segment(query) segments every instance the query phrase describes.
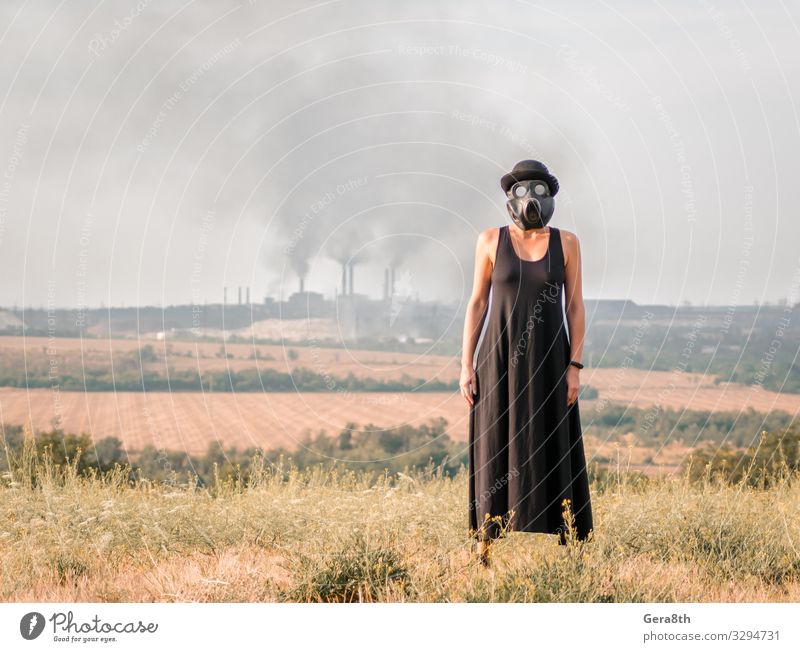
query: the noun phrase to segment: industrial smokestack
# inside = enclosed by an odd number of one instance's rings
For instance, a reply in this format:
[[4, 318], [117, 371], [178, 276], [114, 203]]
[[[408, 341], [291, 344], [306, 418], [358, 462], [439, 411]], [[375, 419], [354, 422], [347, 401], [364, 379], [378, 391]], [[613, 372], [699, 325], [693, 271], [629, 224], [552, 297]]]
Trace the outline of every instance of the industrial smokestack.
[[250, 286], [247, 286], [246, 291], [246, 302], [249, 306], [250, 304]]
[[390, 272], [388, 266], [385, 270], [384, 276], [383, 295], [383, 299], [386, 300], [389, 298], [389, 294]]
[[342, 286], [341, 295], [347, 295], [347, 265], [343, 263], [342, 266]]
[[223, 304], [226, 305], [227, 303], [227, 286], [224, 286], [223, 291]]
[[304, 291], [304, 281], [303, 277], [300, 277], [299, 280], [299, 292], [302, 294]]
[[395, 268], [393, 265], [390, 270], [389, 296], [393, 297], [395, 293]]
[[238, 304], [241, 305], [242, 303], [242, 286], [238, 286]]
[[354, 265], [352, 262], [349, 266], [349, 293], [351, 296], [354, 292]]

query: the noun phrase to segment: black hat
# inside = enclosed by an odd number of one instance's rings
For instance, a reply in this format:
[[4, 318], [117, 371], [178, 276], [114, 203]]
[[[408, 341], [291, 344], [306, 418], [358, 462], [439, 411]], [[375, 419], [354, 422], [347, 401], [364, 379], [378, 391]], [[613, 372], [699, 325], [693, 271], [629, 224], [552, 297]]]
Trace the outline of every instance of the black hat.
[[550, 189], [551, 196], [555, 196], [559, 189], [559, 183], [556, 177], [551, 174], [545, 164], [536, 160], [524, 160], [517, 163], [511, 172], [503, 176], [500, 183], [503, 190], [506, 194], [515, 182], [526, 180], [541, 180], [546, 181]]

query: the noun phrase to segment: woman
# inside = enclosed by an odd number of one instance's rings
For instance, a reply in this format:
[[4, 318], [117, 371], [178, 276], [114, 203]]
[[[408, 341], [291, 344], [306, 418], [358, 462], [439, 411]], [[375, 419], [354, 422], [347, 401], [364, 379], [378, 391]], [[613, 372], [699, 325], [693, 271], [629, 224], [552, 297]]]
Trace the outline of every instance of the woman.
[[[460, 391], [470, 407], [469, 436], [469, 532], [477, 541], [478, 559], [487, 566], [489, 543], [510, 531], [541, 532], [559, 535], [559, 543], [566, 544], [569, 529], [577, 540], [587, 540], [593, 524], [578, 404], [585, 323], [582, 289], [580, 247], [577, 235], [547, 225], [552, 216], [559, 183], [542, 162], [526, 159], [501, 178], [501, 186], [508, 196], [507, 209], [514, 224], [482, 231], [477, 240], [473, 291], [465, 315]], [[476, 345], [489, 307], [486, 330], [474, 362]], [[565, 297], [568, 335], [561, 306]]]

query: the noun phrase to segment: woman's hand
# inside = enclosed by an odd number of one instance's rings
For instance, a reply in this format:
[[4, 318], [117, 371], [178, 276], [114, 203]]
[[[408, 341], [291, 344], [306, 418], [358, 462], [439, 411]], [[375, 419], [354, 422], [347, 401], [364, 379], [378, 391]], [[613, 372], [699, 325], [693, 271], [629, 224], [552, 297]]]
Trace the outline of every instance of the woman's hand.
[[471, 407], [474, 403], [473, 394], [477, 394], [477, 377], [474, 370], [471, 365], [462, 365], [461, 374], [459, 384], [462, 395]]
[[580, 386], [580, 376], [579, 378], [580, 369], [579, 369], [573, 365], [569, 365], [567, 372], [568, 406], [570, 406], [577, 400]]

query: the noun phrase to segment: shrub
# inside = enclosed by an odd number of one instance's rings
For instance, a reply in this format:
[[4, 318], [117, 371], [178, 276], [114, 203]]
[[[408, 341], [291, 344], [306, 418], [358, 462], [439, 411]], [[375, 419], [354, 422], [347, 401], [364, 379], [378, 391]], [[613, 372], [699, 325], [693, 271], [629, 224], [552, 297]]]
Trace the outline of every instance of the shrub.
[[394, 545], [377, 544], [369, 543], [359, 531], [341, 548], [331, 553], [320, 552], [311, 555], [300, 553], [290, 562], [297, 578], [292, 588], [283, 594], [285, 600], [303, 602], [372, 602], [398, 595], [404, 596], [409, 594], [410, 572]]

